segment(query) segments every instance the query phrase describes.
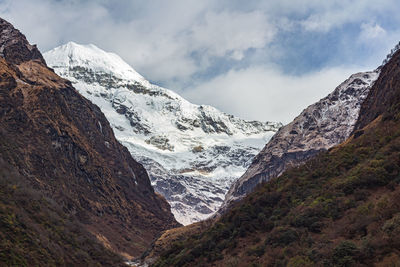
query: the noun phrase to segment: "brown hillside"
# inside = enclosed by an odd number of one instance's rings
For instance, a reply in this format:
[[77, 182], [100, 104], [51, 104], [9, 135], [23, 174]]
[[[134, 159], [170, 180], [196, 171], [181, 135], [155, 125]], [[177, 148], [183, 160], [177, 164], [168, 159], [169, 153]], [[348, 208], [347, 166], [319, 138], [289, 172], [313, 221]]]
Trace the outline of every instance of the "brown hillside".
[[29, 45], [23, 35], [13, 28], [11, 24], [0, 20], [0, 43], [3, 53], [0, 59], [0, 157], [18, 171], [34, 188], [60, 205], [65, 213], [76, 217], [83, 225], [84, 229], [95, 236], [107, 247], [120, 254], [128, 257], [140, 254], [162, 231], [178, 225], [170, 211], [168, 203], [154, 192], [145, 169], [133, 159], [127, 149], [116, 140], [109, 124], [99, 108], [82, 97], [72, 86], [70, 82], [61, 78], [45, 65], [43, 58], [34, 46]]

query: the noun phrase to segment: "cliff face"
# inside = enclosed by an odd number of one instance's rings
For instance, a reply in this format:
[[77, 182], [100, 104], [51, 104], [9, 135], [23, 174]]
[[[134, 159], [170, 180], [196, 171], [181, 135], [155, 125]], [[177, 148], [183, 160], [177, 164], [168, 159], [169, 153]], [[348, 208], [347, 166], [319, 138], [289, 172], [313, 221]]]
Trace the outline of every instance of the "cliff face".
[[29, 44], [21, 33], [13, 28], [11, 24], [0, 20], [0, 42], [2, 54], [0, 61], [0, 156], [9, 164], [17, 169], [18, 173], [28, 180], [32, 187], [58, 203], [66, 214], [76, 216], [86, 230], [93, 234], [103, 245], [120, 254], [128, 257], [140, 254], [149, 243], [164, 230], [178, 225], [170, 211], [168, 203], [152, 189], [146, 170], [133, 159], [127, 149], [117, 141], [109, 124], [100, 109], [84, 98], [74, 89], [69, 81], [61, 78], [48, 68], [36, 47]]
[[384, 62], [385, 64], [380, 67], [382, 73], [376, 81], [376, 87], [375, 85], [361, 107], [359, 117], [354, 129], [356, 131], [361, 129], [378, 117], [381, 114], [385, 112], [394, 113], [398, 107], [397, 105], [400, 101], [400, 96], [398, 90], [400, 83], [400, 56], [399, 52], [400, 46], [400, 42]]
[[305, 109], [302, 113], [286, 126], [281, 127], [264, 148], [255, 158], [250, 166], [244, 174], [231, 186], [221, 210], [222, 213], [231, 202], [241, 199], [249, 193], [253, 191], [255, 187], [261, 183], [278, 176], [291, 167], [298, 166], [322, 151], [324, 151], [344, 141], [351, 133], [357, 120], [361, 104], [368, 94], [370, 88], [379, 75], [379, 70], [360, 73], [352, 75], [352, 76], [336, 88], [331, 94]]

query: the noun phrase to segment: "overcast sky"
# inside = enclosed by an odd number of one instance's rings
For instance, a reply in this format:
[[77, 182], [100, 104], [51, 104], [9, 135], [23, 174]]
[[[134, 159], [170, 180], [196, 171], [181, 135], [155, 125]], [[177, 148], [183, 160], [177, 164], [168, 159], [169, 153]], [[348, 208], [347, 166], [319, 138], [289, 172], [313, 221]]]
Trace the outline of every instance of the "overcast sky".
[[36, 43], [42, 52], [71, 41], [83, 44], [91, 43], [105, 50], [117, 53], [137, 71], [152, 82], [173, 90], [195, 103], [213, 105], [225, 112], [249, 119], [289, 122], [307, 106], [325, 96], [352, 73], [376, 68], [394, 45], [400, 41], [400, 6], [397, 0], [332, 0], [328, 1], [314, 0], [239, 1], [231, 0], [144, 0], [140, 1], [128, 0], [111, 1], [99, 0], [0, 0], [0, 16], [6, 19], [23, 32], [31, 43]]

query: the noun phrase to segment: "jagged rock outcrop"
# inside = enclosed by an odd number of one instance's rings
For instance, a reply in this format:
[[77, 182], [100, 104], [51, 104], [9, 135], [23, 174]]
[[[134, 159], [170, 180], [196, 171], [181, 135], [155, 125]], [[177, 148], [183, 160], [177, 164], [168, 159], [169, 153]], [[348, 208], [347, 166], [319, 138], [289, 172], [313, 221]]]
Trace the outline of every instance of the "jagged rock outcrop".
[[77, 218], [86, 232], [91, 234], [108, 249], [127, 257], [138, 255], [163, 231], [178, 225], [170, 211], [170, 207], [163, 197], [154, 192], [147, 174], [143, 166], [134, 160], [128, 150], [117, 141], [109, 123], [99, 108], [78, 93], [70, 82], [60, 77], [47, 67], [40, 53], [35, 46], [31, 46], [23, 35], [2, 19], [0, 25], [1, 54], [0, 61], [0, 157], [26, 179], [33, 188], [61, 207], [66, 216], [73, 216]]
[[281, 125], [280, 123], [248, 121], [226, 114], [210, 106], [192, 104], [170, 90], [152, 84], [146, 80], [118, 56], [100, 49], [93, 45], [81, 45], [71, 42], [45, 53], [44, 57], [49, 64], [59, 75], [70, 80], [82, 95], [100, 107], [109, 120], [118, 140], [126, 146], [135, 158], [145, 166], [148, 171], [154, 188], [167, 199], [177, 220], [184, 224], [205, 219], [218, 210], [233, 180], [243, 174], [253, 158]]
[[9, 62], [15, 64], [19, 64], [31, 60], [35, 60], [44, 64], [46, 64], [41, 54], [35, 45], [30, 45], [25, 36], [18, 30], [13, 27], [13, 25], [3, 19], [0, 18], [0, 56], [4, 58]]
[[246, 195], [254, 190], [255, 187], [261, 183], [278, 176], [289, 168], [303, 163], [320, 152], [328, 149], [344, 141], [351, 133], [357, 120], [360, 108], [362, 103], [367, 96], [370, 88], [379, 75], [379, 69], [374, 71], [358, 73], [353, 75], [334, 90], [331, 94], [305, 109], [304, 111], [289, 124], [281, 128], [271, 139], [261, 152], [256, 156], [248, 169], [231, 187], [225, 199], [225, 201], [220, 211], [223, 212], [231, 202], [241, 199]]

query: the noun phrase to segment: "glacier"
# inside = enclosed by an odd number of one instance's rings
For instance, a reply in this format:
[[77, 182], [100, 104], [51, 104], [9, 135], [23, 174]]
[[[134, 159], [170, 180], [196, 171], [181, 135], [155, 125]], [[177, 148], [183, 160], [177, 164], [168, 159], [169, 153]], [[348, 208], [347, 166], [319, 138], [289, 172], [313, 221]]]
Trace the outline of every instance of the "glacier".
[[225, 113], [207, 105], [198, 105], [191, 103], [172, 91], [152, 84], [114, 53], [106, 52], [94, 45], [82, 45], [71, 42], [44, 53], [44, 57], [47, 63], [58, 75], [71, 81], [76, 89], [85, 97], [99, 107], [108, 119], [118, 140], [127, 147], [134, 158], [145, 166], [155, 190], [166, 198], [176, 219], [184, 225], [205, 219], [215, 213], [222, 203], [229, 188], [235, 180], [241, 176], [251, 164], [252, 160], [283, 124], [274, 122], [247, 121]]

